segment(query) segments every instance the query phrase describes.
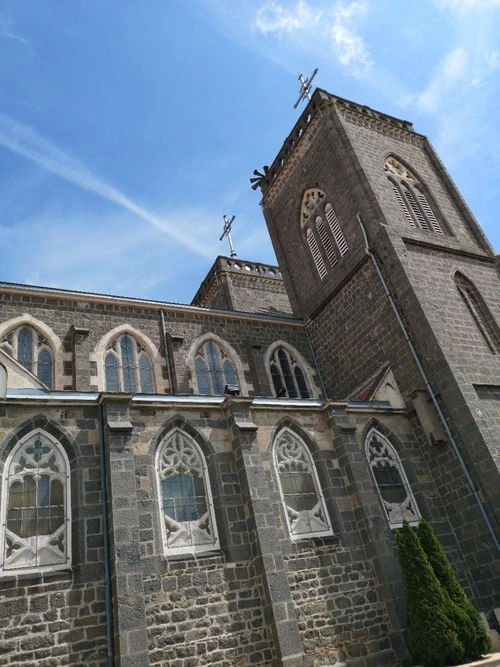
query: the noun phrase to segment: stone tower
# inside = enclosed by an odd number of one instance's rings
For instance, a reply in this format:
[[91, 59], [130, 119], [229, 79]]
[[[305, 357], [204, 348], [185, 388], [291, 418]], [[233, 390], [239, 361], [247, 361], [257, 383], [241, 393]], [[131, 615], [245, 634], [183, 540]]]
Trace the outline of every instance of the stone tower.
[[[295, 315], [304, 317], [329, 397], [335, 399], [358, 398], [388, 366], [407, 413], [415, 428], [414, 449], [425, 463], [425, 469], [411, 470], [425, 487], [419, 502], [445, 543], [454, 551], [460, 572], [470, 571], [469, 581], [478, 602], [491, 605], [498, 586], [500, 481], [500, 288], [497, 257], [427, 139], [413, 130], [412, 124], [340, 98], [318, 89], [262, 180], [262, 206]], [[380, 557], [389, 548], [391, 537], [371, 528], [367, 533]], [[411, 466], [412, 450], [402, 454]]]

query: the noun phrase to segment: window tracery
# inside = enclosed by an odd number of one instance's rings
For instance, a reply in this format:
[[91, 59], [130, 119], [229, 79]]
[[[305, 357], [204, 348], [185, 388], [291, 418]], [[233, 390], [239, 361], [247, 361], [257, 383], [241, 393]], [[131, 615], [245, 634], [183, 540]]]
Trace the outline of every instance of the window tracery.
[[204, 456], [195, 441], [179, 429], [175, 429], [164, 441], [158, 451], [157, 466], [162, 512], [162, 528], [166, 554], [187, 553], [217, 549], [218, 540], [210, 486]]
[[403, 213], [405, 220], [411, 227], [423, 229], [425, 231], [440, 234], [444, 234], [443, 229], [426, 195], [422, 186], [414, 174], [396, 158], [391, 156], [387, 158], [384, 164], [384, 168], [396, 199]]
[[154, 393], [155, 389], [154, 384], [152, 363], [148, 353], [142, 345], [128, 334], [123, 334], [112, 341], [105, 354], [104, 361], [106, 391], [115, 392], [146, 393]]
[[404, 521], [415, 523], [420, 520], [420, 514], [400, 460], [394, 448], [387, 438], [373, 428], [366, 436], [366, 454], [389, 525], [393, 528], [401, 527]]
[[455, 273], [455, 283], [458, 291], [485, 343], [493, 354], [500, 352], [500, 329], [481, 295], [473, 283], [460, 273]]
[[1, 516], [1, 521], [3, 528], [1, 571], [26, 571], [32, 569], [55, 569], [70, 563], [70, 542], [69, 463], [62, 447], [42, 432], [35, 432], [26, 437], [22, 443], [16, 447], [6, 465], [3, 481], [3, 498]]
[[46, 338], [37, 330], [29, 326], [23, 325], [11, 331], [5, 335], [0, 343], [1, 349], [6, 352], [15, 359], [28, 370], [35, 375], [46, 385], [51, 389], [53, 385], [53, 356], [52, 351]]
[[276, 397], [285, 395], [289, 398], [310, 398], [310, 392], [304, 371], [295, 356], [283, 347], [277, 347], [273, 352], [270, 358], [269, 367]]
[[212, 339], [199, 346], [196, 352], [194, 364], [198, 388], [198, 393], [204, 395], [224, 395], [225, 385], [238, 384], [238, 379], [235, 367], [233, 362], [223, 348], [216, 344]]
[[288, 429], [283, 429], [274, 442], [274, 463], [278, 476], [280, 489], [290, 533], [292, 538], [304, 538], [332, 534], [332, 530], [316, 471], [309, 451], [304, 442]]

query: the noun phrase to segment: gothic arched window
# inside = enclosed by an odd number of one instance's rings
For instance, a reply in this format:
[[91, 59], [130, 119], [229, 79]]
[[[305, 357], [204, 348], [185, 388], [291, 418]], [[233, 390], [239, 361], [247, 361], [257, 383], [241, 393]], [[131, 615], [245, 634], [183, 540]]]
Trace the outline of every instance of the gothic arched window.
[[420, 519], [419, 511], [412, 493], [400, 460], [394, 448], [387, 438], [375, 429], [371, 429], [366, 436], [366, 454], [389, 524], [393, 528], [401, 527], [404, 521], [411, 523], [417, 523]]
[[28, 370], [35, 375], [46, 385], [51, 389], [53, 384], [53, 355], [47, 340], [36, 330], [29, 326], [24, 325], [9, 332], [2, 340], [0, 344], [1, 349], [14, 358]]
[[285, 428], [278, 435], [273, 445], [274, 463], [278, 477], [281, 494], [291, 537], [296, 539], [333, 534], [315, 467], [309, 450], [303, 441], [290, 430]]
[[310, 398], [310, 393], [304, 372], [296, 358], [283, 347], [278, 347], [273, 352], [270, 358], [269, 367], [276, 396], [285, 396], [289, 398]]
[[196, 351], [194, 364], [198, 388], [198, 393], [204, 395], [224, 395], [225, 385], [238, 384], [238, 379], [234, 364], [224, 350], [211, 339], [200, 346]]
[[42, 431], [37, 431], [28, 435], [13, 451], [6, 463], [2, 486], [3, 492], [1, 516], [2, 538], [0, 572], [56, 569], [70, 564], [70, 492], [69, 463], [62, 446]]
[[481, 295], [473, 283], [462, 274], [457, 272], [455, 275], [455, 283], [459, 293], [477, 327], [486, 344], [492, 353], [500, 353], [500, 330], [495, 320]]
[[331, 204], [324, 201], [325, 193], [315, 188], [310, 188], [304, 192], [301, 208], [301, 229], [305, 235], [307, 244], [320, 278], [322, 280], [328, 275], [327, 263], [332, 269], [338, 262], [338, 258], [344, 256], [348, 249], [347, 243], [335, 213]]
[[152, 363], [148, 353], [142, 345], [129, 335], [125, 334], [115, 339], [108, 348], [104, 357], [105, 381], [106, 391], [113, 392], [148, 393], [154, 393], [155, 389], [154, 384]]
[[213, 550], [219, 546], [210, 488], [205, 459], [199, 447], [192, 438], [179, 429], [174, 429], [165, 439], [159, 447], [157, 458], [157, 470], [162, 511], [162, 531], [164, 539], [165, 553], [171, 554]]
[[384, 169], [387, 175], [396, 199], [403, 212], [404, 217], [406, 221], [411, 227], [423, 229], [428, 232], [434, 232], [440, 234], [444, 233], [435, 213], [426, 195], [423, 187], [418, 181], [416, 176], [398, 160], [394, 157], [390, 157], [385, 160]]

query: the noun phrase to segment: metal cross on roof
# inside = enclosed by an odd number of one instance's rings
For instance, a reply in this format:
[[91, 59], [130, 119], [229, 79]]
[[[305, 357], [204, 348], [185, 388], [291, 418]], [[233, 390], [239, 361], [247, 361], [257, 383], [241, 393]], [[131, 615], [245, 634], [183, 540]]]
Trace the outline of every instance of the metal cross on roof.
[[312, 75], [309, 78], [305, 79], [301, 73], [298, 77], [298, 79], [301, 83], [301, 87], [299, 93], [299, 97], [294, 105], [294, 110], [298, 106], [301, 101], [307, 97], [311, 101], [311, 95], [310, 90], [311, 84], [314, 78], [318, 71], [318, 68], [315, 68]]
[[230, 231], [231, 233], [231, 226], [235, 218], [235, 214], [229, 220], [225, 214], [223, 216], [224, 225], [223, 232], [220, 238], [221, 242], [226, 235], [228, 239], [230, 250], [230, 255], [232, 258], [238, 256], [233, 246]]

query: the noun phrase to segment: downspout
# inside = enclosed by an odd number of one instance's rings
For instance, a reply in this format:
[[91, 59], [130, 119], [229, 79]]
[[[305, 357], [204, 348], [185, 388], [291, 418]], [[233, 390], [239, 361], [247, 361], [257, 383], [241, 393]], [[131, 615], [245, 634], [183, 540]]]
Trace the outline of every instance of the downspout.
[[433, 403], [448, 439], [464, 473], [487, 527], [489, 532], [498, 551], [500, 551], [500, 543], [471, 475], [463, 458], [443, 412], [435, 394], [412, 341], [400, 314], [398, 308], [385, 280], [375, 255], [371, 252], [366, 230], [362, 221], [359, 212], [356, 216], [361, 228], [362, 233], [364, 238], [366, 254], [370, 256], [378, 276], [398, 322], [422, 378]]
[[98, 407], [99, 443], [100, 475], [103, 528], [103, 546], [105, 590], [106, 626], [107, 656], [107, 667], [113, 667], [114, 662], [113, 614], [111, 586], [110, 565], [110, 551], [109, 528], [107, 505], [108, 505], [105, 455], [104, 446], [104, 407], [101, 401]]
[[164, 349], [167, 370], [167, 374], [169, 386], [169, 393], [174, 395], [174, 391], [172, 377], [172, 372], [170, 356], [170, 352], [167, 339], [166, 325], [165, 322], [164, 311], [160, 308], [160, 319], [162, 340]]
[[306, 337], [307, 339], [311, 355], [314, 362], [317, 375], [319, 379], [324, 400], [328, 398], [325, 385], [322, 376], [320, 372], [316, 354], [315, 353], [310, 337], [308, 330], [305, 328]]

